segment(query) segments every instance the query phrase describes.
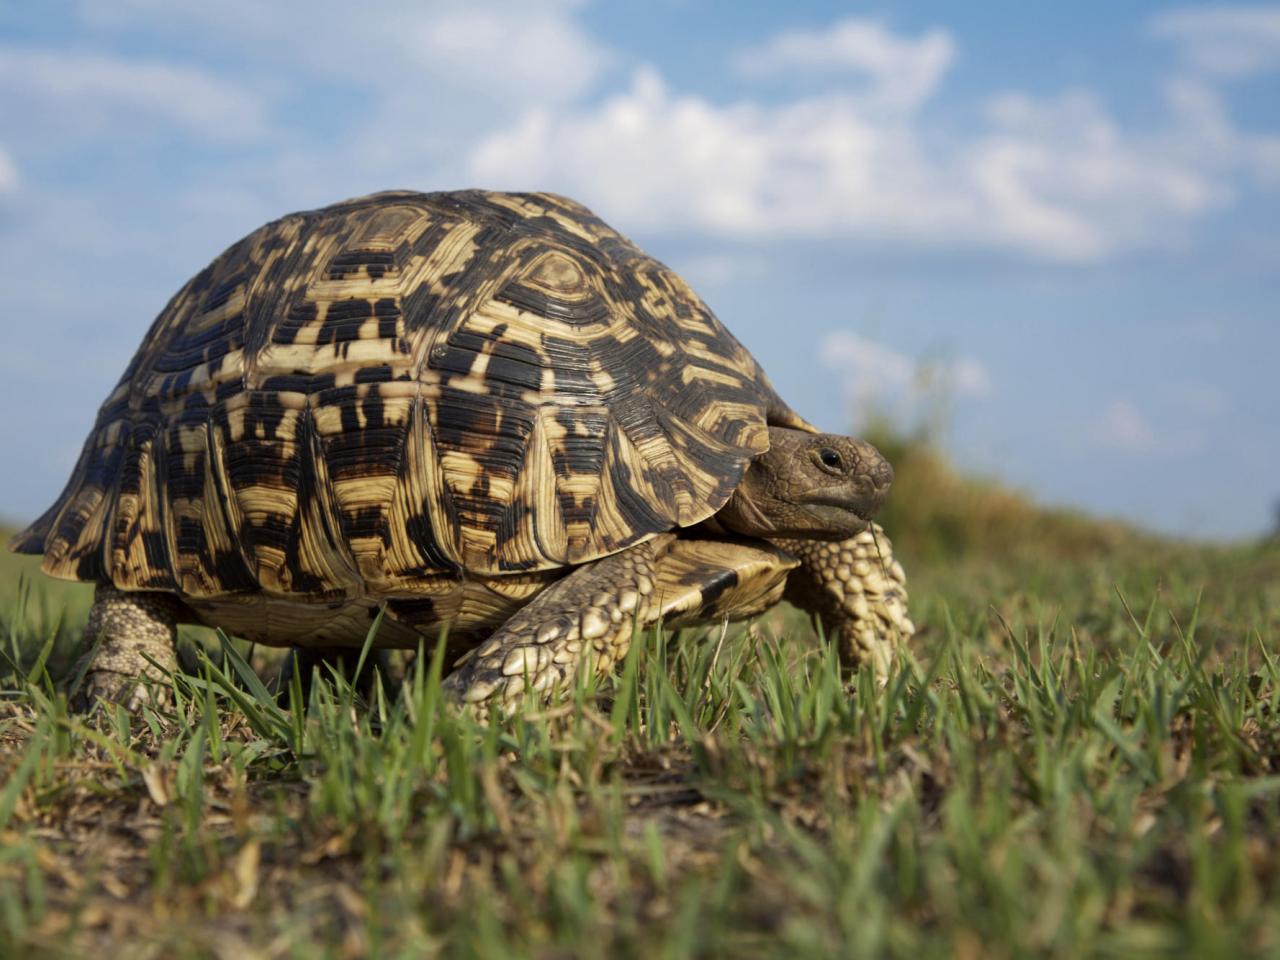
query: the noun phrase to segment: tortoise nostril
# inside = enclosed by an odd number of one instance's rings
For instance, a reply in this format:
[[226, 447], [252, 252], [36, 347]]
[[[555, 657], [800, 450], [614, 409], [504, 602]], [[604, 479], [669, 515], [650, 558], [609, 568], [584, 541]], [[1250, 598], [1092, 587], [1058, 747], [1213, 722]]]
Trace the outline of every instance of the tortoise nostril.
[[872, 469], [872, 480], [876, 487], [883, 489], [890, 486], [894, 478], [894, 472], [892, 466], [887, 460], [881, 459], [879, 463]]

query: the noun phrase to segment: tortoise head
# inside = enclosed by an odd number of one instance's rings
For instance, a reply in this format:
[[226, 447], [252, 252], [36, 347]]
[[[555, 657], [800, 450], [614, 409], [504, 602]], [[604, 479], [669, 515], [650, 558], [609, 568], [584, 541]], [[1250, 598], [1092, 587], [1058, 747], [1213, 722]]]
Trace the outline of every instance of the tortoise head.
[[894, 475], [891, 466], [871, 444], [852, 438], [770, 426], [770, 448], [750, 464], [742, 480], [717, 517], [722, 525], [733, 532], [756, 537], [798, 537], [823, 540], [843, 540], [862, 531], [883, 502]]

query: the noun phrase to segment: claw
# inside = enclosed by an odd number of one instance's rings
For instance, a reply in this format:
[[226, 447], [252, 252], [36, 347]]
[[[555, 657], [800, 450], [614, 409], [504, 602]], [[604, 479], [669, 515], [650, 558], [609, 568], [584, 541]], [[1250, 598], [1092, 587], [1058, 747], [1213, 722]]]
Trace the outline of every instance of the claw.
[[107, 670], [91, 670], [86, 676], [83, 685], [70, 702], [72, 710], [78, 713], [90, 713], [97, 704], [122, 704], [130, 714], [138, 714], [144, 705], [151, 701], [158, 706], [165, 704], [169, 700], [164, 685], [154, 686], [154, 690], [141, 680], [133, 675]]

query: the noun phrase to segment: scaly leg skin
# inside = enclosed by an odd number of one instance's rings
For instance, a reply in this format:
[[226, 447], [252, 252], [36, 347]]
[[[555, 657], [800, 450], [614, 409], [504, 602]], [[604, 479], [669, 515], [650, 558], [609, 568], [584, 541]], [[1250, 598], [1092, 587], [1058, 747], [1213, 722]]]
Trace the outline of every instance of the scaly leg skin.
[[886, 680], [895, 650], [912, 636], [916, 630], [908, 615], [904, 570], [892, 555], [891, 545], [880, 526], [874, 525], [846, 541], [784, 540], [772, 541], [800, 559], [800, 567], [789, 576], [784, 598], [821, 620], [828, 637], [835, 638], [843, 667], [851, 673], [864, 664], [871, 664], [879, 681]]
[[85, 644], [94, 644], [89, 655], [91, 659], [81, 687], [72, 705], [78, 712], [88, 712], [99, 702], [120, 703], [135, 714], [145, 701], [147, 690], [144, 680], [163, 681], [163, 674], [147, 660], [148, 656], [167, 671], [177, 670], [176, 648], [177, 623], [183, 609], [181, 602], [168, 594], [120, 591], [110, 585], [98, 585], [85, 632]]
[[655, 592], [655, 560], [672, 538], [668, 536], [635, 545], [623, 551], [582, 566], [546, 589], [502, 626], [444, 681], [445, 689], [471, 707], [481, 718], [495, 702], [511, 707], [528, 688], [547, 700], [571, 687], [580, 664], [585, 660], [600, 676], [606, 675], [628, 650], [636, 622], [643, 628], [658, 620], [661, 611]]

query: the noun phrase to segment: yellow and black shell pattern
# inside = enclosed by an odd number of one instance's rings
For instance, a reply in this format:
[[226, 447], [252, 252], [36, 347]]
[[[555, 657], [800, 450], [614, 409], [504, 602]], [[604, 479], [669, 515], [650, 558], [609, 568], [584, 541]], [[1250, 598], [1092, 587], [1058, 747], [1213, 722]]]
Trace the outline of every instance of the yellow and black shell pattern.
[[751, 458], [768, 447], [767, 422], [806, 427], [775, 394], [756, 362], [677, 275], [572, 201], [551, 194], [388, 192], [284, 217], [238, 241], [187, 284], [161, 312], [115, 390], [107, 397], [61, 499], [13, 544], [20, 551], [44, 554], [44, 571], [55, 576], [203, 598], [252, 593], [304, 600], [411, 595], [423, 579], [553, 570], [607, 555], [660, 532], [697, 523], [723, 506]]

